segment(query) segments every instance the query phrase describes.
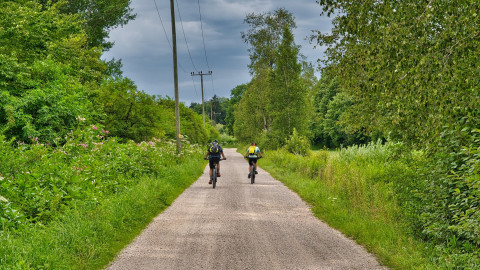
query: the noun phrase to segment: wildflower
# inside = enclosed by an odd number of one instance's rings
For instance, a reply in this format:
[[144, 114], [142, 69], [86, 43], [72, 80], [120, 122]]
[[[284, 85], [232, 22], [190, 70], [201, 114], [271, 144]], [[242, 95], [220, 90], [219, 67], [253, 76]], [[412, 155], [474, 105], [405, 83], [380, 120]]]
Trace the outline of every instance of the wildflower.
[[87, 144], [82, 143], [78, 145], [81, 146], [85, 148], [89, 147], [88, 146]]
[[77, 119], [79, 122], [83, 122], [87, 119], [80, 117], [82, 116], [77, 116]]
[[108, 134], [110, 132], [107, 130], [103, 130], [103, 128], [101, 132], [104, 134]]
[[92, 129], [95, 130], [99, 129], [94, 125], [92, 125]]

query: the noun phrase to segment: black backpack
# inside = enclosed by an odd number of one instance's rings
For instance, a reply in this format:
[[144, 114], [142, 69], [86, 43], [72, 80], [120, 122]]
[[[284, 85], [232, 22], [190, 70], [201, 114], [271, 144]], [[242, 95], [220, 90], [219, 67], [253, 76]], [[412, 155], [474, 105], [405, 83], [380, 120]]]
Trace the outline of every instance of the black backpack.
[[212, 144], [209, 148], [209, 152], [212, 154], [216, 154], [219, 153], [219, 145], [217, 144]]

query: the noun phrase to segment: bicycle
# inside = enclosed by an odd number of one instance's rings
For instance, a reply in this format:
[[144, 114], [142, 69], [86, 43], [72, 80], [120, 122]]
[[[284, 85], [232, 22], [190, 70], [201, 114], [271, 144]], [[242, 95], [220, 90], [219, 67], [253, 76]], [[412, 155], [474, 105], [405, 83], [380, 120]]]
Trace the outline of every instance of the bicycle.
[[[256, 171], [255, 168], [255, 164], [252, 164], [250, 171], [250, 176], [251, 184], [254, 184], [255, 180], [255, 175]], [[258, 157], [256, 158], [257, 160], [261, 158], [263, 157]]]
[[[213, 189], [215, 189], [217, 181], [217, 167], [218, 163], [216, 163], [215, 162], [214, 167], [212, 170], [212, 177], [211, 175], [212, 185]], [[226, 160], [226, 158], [223, 158], [219, 159], [219, 163], [222, 160]], [[207, 160], [206, 157], [205, 160]]]

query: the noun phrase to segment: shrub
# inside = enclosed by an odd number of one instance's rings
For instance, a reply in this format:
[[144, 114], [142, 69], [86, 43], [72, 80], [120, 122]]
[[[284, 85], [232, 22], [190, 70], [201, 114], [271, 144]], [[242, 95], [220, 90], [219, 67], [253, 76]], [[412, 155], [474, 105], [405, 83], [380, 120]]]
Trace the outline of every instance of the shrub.
[[37, 143], [32, 145], [20, 144], [18, 148], [14, 148], [11, 141], [7, 143], [4, 138], [0, 137], [0, 162], [0, 194], [6, 201], [0, 202], [0, 221], [4, 229], [17, 228], [21, 225], [27, 225], [36, 223], [47, 224], [75, 201], [88, 201], [94, 204], [101, 198], [112, 195], [137, 183], [141, 176], [147, 175], [156, 176], [161, 176], [163, 168], [171, 166], [198, 154], [200, 150], [197, 146], [184, 143], [182, 149], [182, 158], [177, 157], [176, 150], [176, 144], [170, 141], [156, 139], [148, 142], [136, 143], [132, 141], [121, 143], [115, 138], [106, 138], [107, 131], [96, 125], [81, 126], [67, 136], [65, 145], [57, 148]]
[[310, 152], [310, 142], [307, 137], [300, 135], [294, 127], [292, 134], [289, 139], [288, 138], [284, 147], [288, 152], [298, 155], [307, 156]]

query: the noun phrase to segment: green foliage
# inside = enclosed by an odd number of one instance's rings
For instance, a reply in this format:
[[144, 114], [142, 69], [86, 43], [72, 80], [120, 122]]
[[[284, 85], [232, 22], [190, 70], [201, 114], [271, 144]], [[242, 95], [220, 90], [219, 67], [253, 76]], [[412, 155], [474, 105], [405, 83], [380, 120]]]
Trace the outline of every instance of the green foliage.
[[413, 236], [410, 227], [411, 221], [410, 210], [420, 202], [420, 198], [416, 197], [414, 191], [418, 188], [417, 168], [415, 164], [423, 164], [427, 161], [422, 153], [412, 152], [403, 144], [389, 144], [373, 143], [367, 146], [357, 146], [346, 148], [336, 152], [316, 151], [306, 156], [290, 154], [285, 150], [269, 151], [262, 163], [264, 168], [290, 188], [296, 192], [311, 206], [315, 215], [364, 246], [378, 257], [381, 263], [393, 269], [439, 269], [439, 265], [433, 261], [436, 255], [427, 244]]
[[226, 126], [227, 130], [227, 134], [232, 135], [234, 135], [235, 111], [235, 106], [240, 102], [245, 91], [247, 86], [246, 84], [241, 84], [232, 89], [226, 114], [225, 119]]
[[[180, 104], [180, 124], [181, 132], [190, 142], [198, 144], [203, 144], [206, 142], [213, 140], [213, 138], [218, 138], [219, 134], [217, 130], [210, 123], [206, 123], [206, 128], [203, 128], [203, 123], [202, 116], [196, 113], [182, 104]], [[160, 99], [158, 103], [164, 111], [168, 111], [170, 112], [167, 119], [162, 119], [161, 124], [163, 129], [168, 138], [174, 139], [176, 134], [175, 125], [175, 102], [172, 100], [164, 99]]]
[[[172, 160], [171, 151], [175, 152], [174, 144], [168, 146], [155, 141], [153, 145], [149, 143], [145, 143], [132, 147], [131, 156], [142, 155], [146, 159], [145, 153], [149, 151], [148, 158], [157, 170], [132, 179], [123, 179], [120, 174], [117, 185], [119, 191], [114, 194], [97, 196], [95, 201], [89, 197], [69, 202], [69, 208], [57, 214], [53, 220], [44, 226], [23, 226], [18, 232], [10, 229], [0, 232], [0, 264], [2, 269], [103, 269], [125, 245], [131, 242], [152, 219], [172, 203], [174, 199], [202, 173], [205, 166], [201, 153], [196, 148], [188, 146], [189, 151], [184, 151], [185, 158]], [[110, 156], [99, 161], [98, 166], [107, 166], [115, 160], [121, 160]], [[86, 173], [80, 176], [80, 182], [91, 182]], [[102, 154], [98, 152], [89, 152], [98, 160]], [[125, 147], [125, 145], [116, 143], [112, 150]], [[163, 157], [159, 155], [158, 151], [167, 153]], [[4, 205], [0, 203], [0, 209]]]
[[272, 13], [258, 15], [250, 14], [245, 20], [251, 27], [247, 33], [241, 33], [244, 40], [252, 46], [250, 50], [251, 63], [250, 68], [254, 77], [245, 89], [241, 99], [234, 107], [234, 117], [235, 121], [233, 127], [235, 136], [242, 142], [255, 141], [262, 142], [265, 148], [276, 148], [282, 146], [292, 133], [294, 128], [303, 135], [308, 135], [309, 119], [305, 117], [312, 109], [310, 101], [310, 80], [308, 75], [311, 70], [311, 66], [305, 65], [306, 71], [302, 73], [302, 64], [298, 62], [299, 48], [295, 44], [291, 29], [295, 27], [293, 15], [284, 9], [279, 9]]
[[282, 39], [283, 28], [286, 27], [291, 29], [296, 27], [295, 21], [293, 15], [285, 9], [281, 8], [271, 12], [259, 14], [251, 13], [246, 15], [244, 22], [251, 26], [247, 32], [241, 32], [242, 38], [245, 42], [251, 45], [249, 49], [251, 63], [248, 65], [252, 74], [258, 73], [266, 69], [272, 69], [278, 56], [277, 50]]
[[374, 1], [353, 2], [338, 0], [318, 0], [326, 13], [331, 14], [338, 11], [331, 34], [318, 33], [314, 38], [322, 45], [328, 46], [324, 72], [330, 76], [337, 76], [339, 80], [339, 89], [354, 101], [343, 118], [347, 127], [356, 130], [378, 131], [393, 140], [400, 140], [407, 144], [426, 151], [430, 157], [427, 165], [418, 166], [419, 183], [415, 192], [422, 199], [412, 211], [418, 215], [415, 230], [419, 236], [436, 245], [439, 265], [443, 268], [473, 269], [479, 266], [479, 223], [478, 164], [480, 159], [477, 153], [479, 145], [476, 130], [480, 124], [478, 105], [480, 101], [478, 61], [480, 56], [472, 52], [479, 51], [480, 37], [478, 33], [480, 18], [477, 13], [480, 3], [473, 1], [429, 1], [415, 4], [411, 1], [378, 2]]
[[[442, 136], [446, 143], [440, 146], [444, 151], [435, 154], [432, 164], [423, 169], [423, 175], [425, 179], [425, 188], [421, 190], [422, 204], [418, 210], [421, 214], [421, 230], [419, 234], [436, 244], [438, 251], [442, 256], [440, 261], [449, 267], [467, 265], [478, 265], [480, 261], [479, 247], [480, 243], [480, 234], [478, 230], [480, 226], [479, 208], [480, 204], [480, 196], [479, 192], [480, 182], [479, 157], [480, 141], [479, 129], [473, 129], [465, 128], [457, 132], [453, 132], [446, 128]], [[461, 145], [460, 138], [471, 137], [471, 141], [464, 143], [467, 145], [458, 152], [446, 149], [456, 149]]]
[[340, 89], [355, 100], [346, 119], [350, 127], [357, 129], [365, 128], [369, 131], [377, 130], [393, 139], [400, 139], [407, 143], [422, 146], [427, 143], [434, 148], [437, 144], [444, 126], [449, 125], [454, 131], [463, 117], [475, 119], [472, 113], [480, 102], [478, 77], [480, 70], [476, 67], [480, 56], [471, 52], [479, 50], [480, 40], [478, 33], [480, 18], [477, 13], [479, 3], [442, 1], [433, 1], [415, 5], [408, 1], [380, 2], [372, 0], [359, 2], [322, 0], [318, 1], [328, 13], [339, 10], [331, 35], [318, 33], [315, 37], [321, 45], [329, 45], [326, 71], [339, 78]]
[[354, 132], [346, 130], [346, 126], [341, 121], [342, 117], [349, 107], [353, 104], [352, 100], [338, 89], [338, 79], [331, 79], [327, 76], [323, 76], [314, 89], [315, 93], [314, 98], [315, 113], [311, 128], [313, 135], [313, 143], [321, 147], [334, 148], [344, 147], [356, 144], [367, 144], [371, 139], [362, 130]]
[[101, 53], [94, 49], [85, 49], [86, 39], [79, 22], [75, 16], [60, 14], [56, 5], [44, 10], [33, 1], [26, 1], [20, 4], [13, 1], [0, 3], [0, 72], [0, 124], [5, 135], [9, 138], [30, 142], [35, 138], [43, 142], [53, 143], [58, 138], [63, 138], [75, 125], [77, 116], [87, 117], [96, 113], [92, 105], [87, 99], [90, 88], [85, 83], [94, 84], [102, 79], [105, 66], [99, 58]]
[[310, 149], [310, 142], [308, 138], [304, 136], [302, 136], [297, 132], [295, 128], [294, 128], [292, 134], [284, 146], [285, 150], [286, 150], [290, 153], [297, 155], [305, 156], [309, 154], [311, 152]]
[[[81, 200], [94, 202], [101, 198], [112, 195], [129, 186], [135, 184], [139, 177], [145, 175], [158, 175], [163, 167], [175, 164], [177, 161], [175, 144], [165, 140], [158, 140], [136, 144], [131, 141], [120, 145], [115, 138], [106, 139], [107, 130], [95, 125], [80, 127], [69, 135], [66, 142], [62, 147], [54, 148], [40, 144], [26, 145], [21, 144], [19, 148], [14, 148], [11, 142], [2, 141], [2, 152], [0, 168], [0, 194], [8, 201], [0, 215], [4, 228], [17, 227], [20, 220], [24, 222], [23, 226], [32, 223], [47, 224], [73, 202]], [[182, 148], [182, 158], [188, 158], [200, 150], [192, 146], [185, 141]]]
[[119, 77], [118, 78], [106, 80], [102, 85], [95, 99], [99, 107], [103, 108], [105, 114], [104, 125], [106, 129], [110, 131], [110, 136], [118, 137], [138, 142], [152, 139], [153, 138], [161, 138], [165, 137], [165, 132], [164, 128], [161, 124], [169, 115], [158, 105], [154, 97], [137, 90], [133, 82], [127, 78]]
[[235, 120], [234, 125], [234, 136], [243, 142], [250, 142], [258, 139], [258, 138], [268, 127], [268, 123], [270, 122], [270, 118], [266, 109], [265, 103], [267, 90], [268, 87], [267, 76], [258, 76], [260, 77], [253, 78], [251, 82], [247, 85], [240, 101], [234, 107], [234, 116]]
[[298, 62], [298, 49], [294, 43], [293, 35], [288, 27], [284, 27], [282, 40], [278, 49], [278, 56], [273, 70], [270, 74], [269, 82], [271, 87], [267, 97], [267, 109], [271, 115], [272, 120], [271, 127], [271, 132], [275, 134], [282, 145], [295, 129], [302, 135], [306, 134], [309, 120], [306, 116], [311, 109], [310, 99], [308, 89], [303, 85], [300, 77], [301, 71], [301, 66]]
[[45, 8], [47, 8], [57, 3], [60, 3], [59, 9], [62, 14], [77, 14], [84, 22], [82, 26], [86, 33], [88, 38], [88, 43], [89, 47], [101, 47], [105, 49], [109, 49], [113, 46], [113, 42], [105, 41], [109, 36], [109, 31], [114, 28], [125, 25], [129, 21], [134, 19], [136, 15], [132, 14], [133, 9], [129, 7], [132, 0], [85, 0], [81, 1], [75, 0], [38, 0]]

